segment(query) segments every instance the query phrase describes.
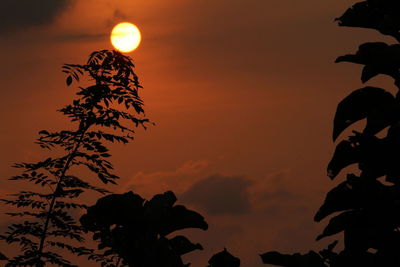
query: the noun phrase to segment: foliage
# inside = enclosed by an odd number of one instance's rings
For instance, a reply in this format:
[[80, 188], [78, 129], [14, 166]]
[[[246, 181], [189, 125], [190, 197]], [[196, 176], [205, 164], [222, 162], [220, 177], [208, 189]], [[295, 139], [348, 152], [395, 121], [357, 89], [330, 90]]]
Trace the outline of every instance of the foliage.
[[[76, 175], [86, 168], [105, 184], [111, 183], [115, 184], [118, 176], [113, 173], [113, 165], [106, 159], [111, 156], [103, 142], [114, 142], [127, 143], [133, 138], [134, 128], [140, 125], [144, 126], [148, 120], [144, 118], [143, 102], [137, 93], [141, 87], [133, 70], [134, 66], [132, 60], [118, 52], [103, 50], [91, 54], [88, 61], [85, 65], [64, 64], [63, 71], [68, 75], [66, 81], [68, 86], [72, 84], [73, 80], [78, 81], [82, 78], [89, 78], [93, 84], [86, 87], [78, 87], [76, 94], [77, 98], [70, 104], [59, 110], [64, 115], [68, 117], [72, 123], [76, 125], [76, 130], [63, 130], [55, 132], [44, 130], [40, 131], [36, 143], [45, 149], [52, 150], [54, 154], [63, 150], [63, 155], [50, 157], [41, 161], [32, 163], [17, 163], [14, 167], [21, 169], [22, 173], [9, 179], [29, 183], [39, 188], [35, 191], [22, 191], [11, 195], [12, 199], [1, 199], [3, 203], [14, 206], [16, 210], [8, 215], [26, 218], [24, 222], [11, 224], [5, 234], [0, 236], [8, 244], [18, 244], [23, 254], [8, 258], [1, 254], [1, 259], [7, 259], [6, 266], [43, 266], [47, 263], [67, 267], [75, 266], [58, 253], [60, 249], [76, 255], [86, 255], [94, 257], [92, 250], [85, 247], [71, 245], [84, 241], [84, 236], [85, 231], [74, 218], [75, 209], [87, 208], [81, 201], [72, 201], [88, 190], [104, 194], [109, 192], [107, 190], [91, 185], [87, 179]], [[105, 129], [115, 130], [113, 132], [104, 132]]]
[[[99, 242], [98, 249], [103, 251], [102, 255], [110, 257], [108, 262], [103, 266], [112, 267], [120, 264], [137, 267], [182, 267], [190, 265], [182, 262], [181, 255], [203, 248], [200, 244], [193, 244], [184, 235], [169, 236], [176, 231], [191, 228], [197, 228], [205, 230], [209, 227], [201, 215], [180, 205], [174, 205], [177, 199], [173, 192], [169, 191], [162, 194], [155, 195], [151, 200], [147, 201], [131, 191], [124, 194], [112, 194], [99, 199], [94, 206], [89, 207], [86, 214], [82, 216], [80, 220], [85, 229], [93, 233], [93, 239]], [[114, 264], [115, 258], [118, 263]]]
[[[360, 171], [358, 175], [351, 173], [347, 175], [347, 179], [331, 190], [313, 219], [318, 222], [329, 216], [333, 215], [322, 234], [318, 236], [317, 240], [340, 233], [344, 234], [344, 249], [338, 253], [333, 252], [328, 248], [328, 258], [321, 254], [312, 251], [304, 255], [286, 255], [275, 252], [269, 252], [262, 255], [263, 262], [283, 266], [299, 267], [304, 266], [317, 267], [328, 266], [333, 267], [354, 266], [383, 267], [400, 266], [400, 109], [400, 98], [381, 88], [367, 86], [356, 90], [339, 103], [334, 120], [333, 139], [336, 140], [342, 132], [357, 121], [366, 119], [367, 123], [362, 132], [353, 131], [353, 135], [339, 143], [328, 166], [328, 176], [333, 180], [347, 166], [357, 164]], [[340, 26], [368, 28], [377, 30], [383, 34], [391, 36], [400, 42], [400, 2], [393, 0], [368, 0], [356, 4], [345, 12], [338, 20]], [[384, 74], [393, 78], [396, 86], [400, 89], [400, 44], [388, 44], [380, 42], [369, 42], [361, 45], [356, 53], [338, 57], [336, 62], [349, 62], [364, 65], [361, 77], [363, 83], [380, 74]], [[386, 136], [381, 138], [376, 135], [387, 128]]]

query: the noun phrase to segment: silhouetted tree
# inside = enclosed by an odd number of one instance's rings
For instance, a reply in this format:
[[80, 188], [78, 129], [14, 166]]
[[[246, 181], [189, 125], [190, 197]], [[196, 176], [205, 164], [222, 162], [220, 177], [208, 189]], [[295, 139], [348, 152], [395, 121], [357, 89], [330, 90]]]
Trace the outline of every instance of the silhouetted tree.
[[[101, 180], [105, 184], [111, 183], [115, 185], [118, 176], [114, 174], [112, 165], [107, 159], [110, 155], [104, 141], [127, 143], [132, 139], [133, 128], [145, 124], [148, 120], [143, 117], [143, 103], [138, 94], [140, 86], [138, 79], [133, 69], [134, 65], [131, 59], [118, 52], [105, 50], [91, 53], [88, 62], [84, 65], [65, 64], [62, 69], [67, 75], [66, 84], [70, 86], [74, 79], [79, 82], [80, 77], [89, 78], [93, 84], [86, 87], [79, 87], [76, 94], [77, 98], [70, 104], [61, 109], [61, 113], [69, 118], [76, 126], [76, 130], [65, 130], [54, 132], [44, 130], [39, 132], [40, 136], [35, 142], [45, 149], [54, 150], [54, 156], [35, 163], [17, 163], [14, 167], [22, 169], [22, 173], [9, 179], [16, 181], [23, 181], [37, 187], [37, 191], [22, 191], [12, 195], [12, 199], [1, 199], [3, 203], [14, 206], [16, 211], [8, 214], [12, 216], [28, 217], [21, 223], [15, 223], [10, 225], [7, 232], [0, 238], [9, 244], [18, 244], [23, 254], [8, 258], [1, 254], [1, 259], [6, 259], [6, 266], [43, 266], [47, 263], [66, 267], [75, 266], [53, 249], [68, 251], [76, 255], [90, 255], [94, 257], [92, 250], [82, 246], [74, 246], [73, 243], [85, 241], [83, 235], [85, 231], [76, 221], [72, 215], [74, 209], [87, 208], [81, 201], [75, 202], [69, 200], [77, 198], [86, 191], [90, 190], [105, 194], [107, 190], [91, 185], [86, 178], [78, 177], [76, 173], [82, 173], [82, 168], [86, 168]], [[104, 132], [103, 129], [111, 129], [115, 132]], [[55, 156], [61, 149], [63, 155]]]
[[[284, 255], [277, 252], [268, 252], [261, 256], [264, 263], [295, 267], [305, 266], [314, 267], [326, 266], [337, 267], [357, 266], [372, 267], [389, 267], [400, 266], [400, 100], [399, 93], [395, 95], [383, 89], [369, 86], [354, 91], [339, 103], [334, 119], [333, 140], [337, 139], [342, 132], [355, 122], [366, 119], [366, 125], [362, 132], [353, 131], [353, 135], [338, 144], [332, 159], [328, 165], [328, 175], [332, 180], [347, 166], [358, 163], [359, 174], [348, 174], [347, 179], [330, 191], [314, 218], [318, 222], [335, 213], [339, 213], [331, 218], [323, 233], [317, 237], [317, 240], [340, 233], [344, 233], [344, 249], [338, 253], [332, 251], [334, 244], [327, 249], [319, 253], [311, 251], [307, 254]], [[340, 26], [375, 29], [400, 41], [400, 0], [368, 0], [355, 4], [337, 19]], [[338, 57], [336, 62], [350, 62], [364, 65], [361, 77], [363, 83], [380, 74], [386, 74], [393, 78], [396, 86], [400, 89], [400, 44], [388, 44], [381, 42], [363, 43], [356, 53]], [[376, 135], [387, 128], [386, 137], [380, 138]]]
[[[88, 208], [86, 214], [82, 216], [80, 220], [85, 229], [93, 233], [93, 239], [99, 242], [98, 249], [103, 251], [102, 255], [109, 256], [108, 261], [98, 257], [98, 261], [103, 261], [102, 266], [112, 267], [121, 264], [133, 267], [184, 267], [190, 265], [183, 263], [181, 256], [194, 250], [203, 249], [201, 245], [191, 243], [184, 235], [169, 236], [176, 231], [191, 228], [197, 228], [205, 230], [209, 227], [203, 217], [196, 212], [187, 209], [181, 205], [174, 205], [177, 199], [173, 192], [169, 191], [162, 194], [155, 195], [151, 200], [147, 201], [138, 195], [131, 192], [123, 194], [112, 194], [99, 199], [95, 205]], [[119, 263], [114, 264], [115, 260]]]

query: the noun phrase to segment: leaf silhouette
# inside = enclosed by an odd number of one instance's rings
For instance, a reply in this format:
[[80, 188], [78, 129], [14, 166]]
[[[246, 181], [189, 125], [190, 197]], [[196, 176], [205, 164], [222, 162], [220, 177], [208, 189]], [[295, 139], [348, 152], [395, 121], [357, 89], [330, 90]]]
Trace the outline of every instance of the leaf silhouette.
[[205, 221], [203, 216], [196, 212], [186, 209], [186, 207], [178, 205], [172, 208], [168, 214], [163, 220], [160, 224], [160, 233], [163, 235], [167, 235], [175, 231], [176, 231], [188, 228], [196, 228], [204, 230], [208, 230], [208, 225]]
[[199, 243], [195, 244], [194, 244], [187, 239], [186, 237], [179, 235], [174, 237], [169, 240], [169, 244], [172, 248], [177, 254], [182, 255], [191, 252], [195, 250], [203, 250], [203, 248]]
[[239, 267], [240, 265], [240, 260], [241, 259], [237, 258], [230, 253], [228, 252], [226, 248], [224, 248], [224, 250], [212, 256], [208, 262], [210, 265], [207, 267]]
[[335, 141], [342, 131], [352, 124], [362, 119], [367, 118], [367, 125], [364, 132], [370, 134], [375, 134], [393, 122], [393, 113], [398, 109], [397, 106], [396, 101], [393, 95], [383, 89], [374, 87], [365, 87], [354, 91], [348, 96], [341, 101], [338, 105], [334, 120], [333, 139]]
[[357, 225], [357, 223], [361, 220], [357, 220], [359, 215], [357, 212], [353, 211], [348, 211], [340, 214], [336, 216], [331, 219], [330, 220], [328, 224], [323, 231], [323, 233], [317, 237], [317, 241], [325, 237], [333, 235], [343, 231], [350, 225], [353, 226]]
[[400, 44], [389, 45], [385, 43], [381, 42], [371, 42], [369, 43], [365, 43], [359, 46], [359, 48], [356, 54], [351, 54], [338, 57], [335, 62], [348, 62], [365, 65], [363, 72], [362, 78], [362, 82], [366, 82], [373, 77], [379, 74], [383, 74], [388, 75], [395, 79], [396, 85], [400, 80]]
[[377, 30], [383, 34], [392, 36], [400, 42], [400, 19], [395, 11], [400, 9], [398, 1], [364, 1], [355, 4], [350, 8], [340, 17], [336, 19], [339, 23], [339, 26], [354, 27], [368, 28]]
[[145, 200], [138, 195], [132, 192], [128, 192], [124, 194], [113, 194], [102, 198], [98, 200], [94, 206], [88, 208], [87, 213], [82, 216], [80, 220], [81, 224], [86, 228], [91, 231], [100, 229], [104, 227], [108, 227], [114, 224], [124, 224], [128, 222], [135, 221], [134, 216], [142, 213], [142, 206]]
[[375, 200], [380, 199], [387, 193], [384, 186], [380, 182], [376, 180], [367, 179], [363, 179], [351, 174], [347, 176], [347, 180], [341, 183], [337, 186], [327, 193], [327, 195], [323, 204], [319, 209], [314, 218], [315, 221], [319, 222], [327, 216], [339, 211], [343, 211], [353, 209], [362, 208], [365, 204]]
[[70, 76], [68, 76], [66, 80], [66, 82], [67, 86], [71, 85], [72, 81], [72, 77]]
[[340, 142], [337, 146], [335, 151], [333, 157], [329, 163], [327, 168], [328, 172], [328, 176], [332, 179], [334, 179], [342, 169], [350, 165], [358, 162], [360, 157], [359, 154], [359, 150], [351, 144], [353, 143], [345, 139], [345, 141]]
[[358, 167], [362, 172], [362, 176], [366, 176], [370, 178], [375, 179], [385, 175], [393, 175], [399, 172], [398, 164], [400, 164], [400, 151], [397, 149], [400, 148], [400, 142], [399, 138], [392, 138], [386, 137], [382, 139], [373, 136], [355, 132], [354, 136], [349, 137], [349, 140], [342, 141], [337, 146], [334, 154], [328, 165], [328, 176], [333, 180], [342, 169], [354, 163], [358, 163]]

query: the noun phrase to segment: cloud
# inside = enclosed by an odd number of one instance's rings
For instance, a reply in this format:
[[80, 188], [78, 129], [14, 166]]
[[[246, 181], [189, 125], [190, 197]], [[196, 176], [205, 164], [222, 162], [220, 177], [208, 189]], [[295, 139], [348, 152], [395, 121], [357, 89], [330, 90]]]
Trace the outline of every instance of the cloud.
[[84, 33], [72, 33], [70, 34], [65, 34], [52, 37], [52, 40], [59, 41], [95, 41], [99, 40], [106, 39], [108, 38], [109, 34], [103, 33], [92, 34]]
[[270, 174], [265, 177], [254, 182], [254, 185], [250, 188], [251, 200], [254, 207], [259, 210], [262, 211], [262, 210], [276, 213], [290, 205], [294, 203], [298, 202], [300, 196], [297, 194], [299, 188], [293, 185], [293, 180], [291, 174], [287, 171], [278, 171]]
[[52, 23], [56, 18], [60, 14], [71, 5], [74, 0], [43, 0], [39, 1], [27, 0], [1, 0], [0, 17], [0, 32], [10, 32], [24, 29], [28, 27], [46, 25]]
[[164, 192], [168, 190], [171, 190], [177, 194], [181, 193], [185, 191], [196, 182], [200, 180], [205, 176], [204, 171], [209, 164], [208, 161], [202, 160], [195, 161], [188, 161], [186, 162], [175, 170], [152, 172], [153, 173], [137, 172], [134, 176], [121, 186], [122, 191], [126, 192], [131, 190], [147, 198], [151, 198], [153, 195]]
[[243, 214], [249, 212], [251, 208], [249, 197], [249, 193], [247, 189], [251, 184], [249, 180], [241, 176], [226, 176], [215, 174], [197, 182], [188, 190], [181, 195], [180, 198], [184, 203], [188, 202], [200, 207], [208, 213], [212, 215], [234, 214]]

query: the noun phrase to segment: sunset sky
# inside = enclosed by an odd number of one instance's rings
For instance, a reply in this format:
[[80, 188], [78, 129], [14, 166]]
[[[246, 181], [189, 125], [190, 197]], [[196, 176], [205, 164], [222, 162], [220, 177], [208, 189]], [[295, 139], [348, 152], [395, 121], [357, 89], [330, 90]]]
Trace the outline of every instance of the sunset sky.
[[[144, 88], [141, 92], [147, 116], [156, 124], [146, 130], [138, 129], [135, 140], [126, 146], [116, 145], [112, 147], [112, 161], [121, 179], [120, 184], [110, 189], [121, 193], [131, 190], [148, 198], [157, 193], [173, 190], [181, 203], [202, 213], [210, 226], [208, 231], [195, 230], [187, 231], [193, 241], [201, 243], [205, 249], [184, 257], [195, 266], [205, 266], [211, 255], [225, 248], [242, 260], [242, 266], [249, 267], [263, 266], [258, 254], [271, 250], [286, 252], [301, 252], [321, 248], [331, 240], [314, 242], [326, 222], [314, 223], [313, 217], [328, 190], [344, 178], [342, 173], [333, 183], [326, 175], [326, 167], [334, 148], [331, 136], [333, 118], [337, 103], [354, 89], [363, 87], [360, 81], [360, 66], [348, 64], [333, 64], [337, 56], [355, 52], [360, 43], [383, 39], [374, 31], [338, 27], [333, 21], [355, 2], [346, 0], [335, 1], [207, 0], [3, 0], [0, 12], [0, 68], [1, 98], [0, 113], [2, 125], [0, 136], [2, 152], [0, 156], [1, 196], [19, 189], [18, 184], [7, 182], [7, 178], [18, 172], [10, 166], [15, 162], [39, 160], [49, 155], [32, 143], [41, 129], [56, 130], [72, 127], [56, 110], [72, 101], [75, 88], [66, 86], [62, 63], [84, 63], [93, 50], [111, 49], [110, 32], [117, 23], [128, 21], [138, 26], [142, 33], [142, 42], [137, 50], [129, 54], [136, 64], [136, 71]], [[388, 90], [393, 88], [390, 78], [374, 78], [369, 85], [385, 85]], [[4, 230], [10, 219], [2, 214], [0, 228]], [[88, 204], [93, 204], [96, 196], [87, 198]]]

